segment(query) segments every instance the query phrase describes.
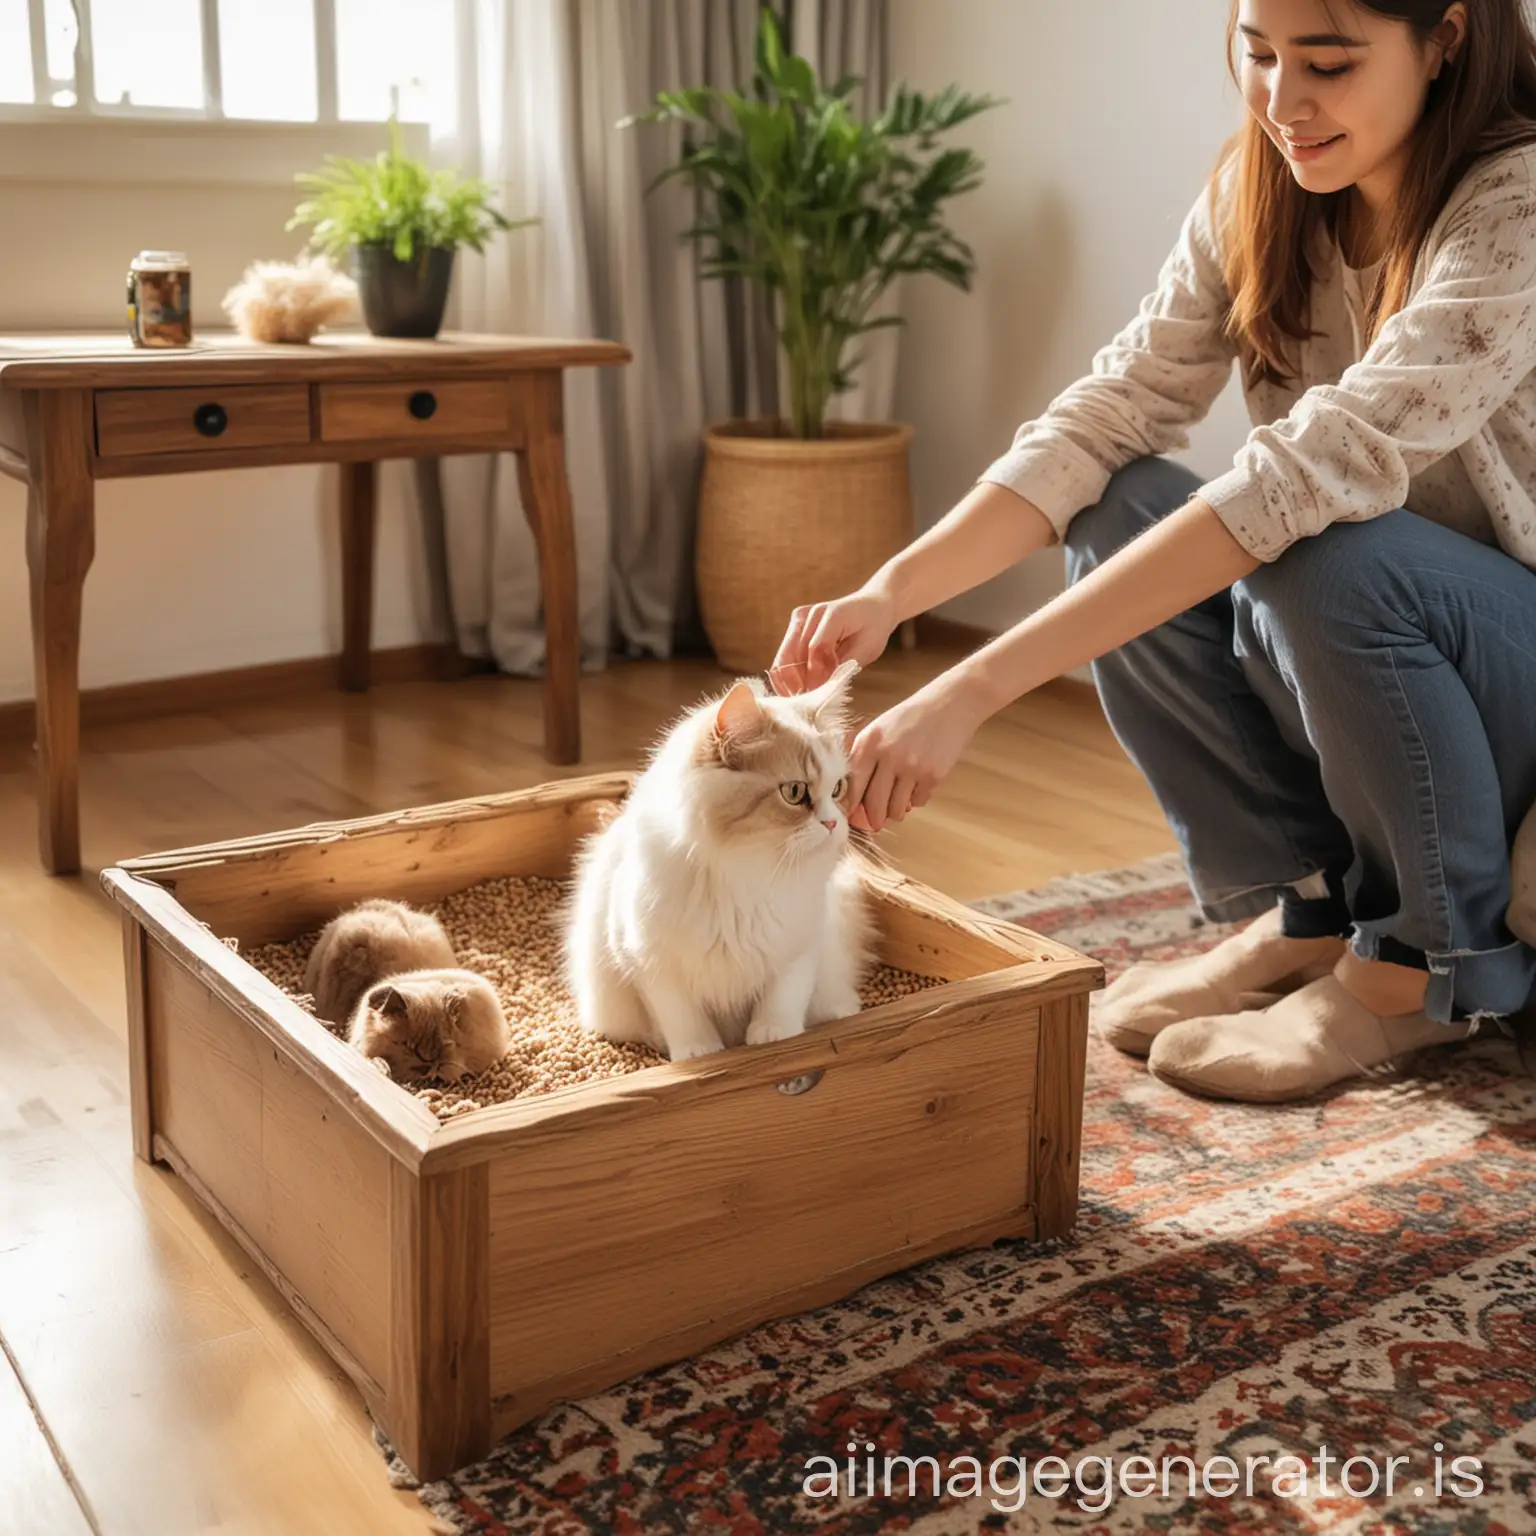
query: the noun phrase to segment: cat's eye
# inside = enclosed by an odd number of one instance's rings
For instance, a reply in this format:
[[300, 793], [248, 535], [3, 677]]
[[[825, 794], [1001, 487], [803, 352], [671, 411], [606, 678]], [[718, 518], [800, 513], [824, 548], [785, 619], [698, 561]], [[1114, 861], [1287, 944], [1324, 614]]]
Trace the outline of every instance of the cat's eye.
[[848, 787], [848, 782], [846, 777], [838, 780], [835, 785], [832, 794], [833, 801], [837, 801], [842, 799]]
[[803, 781], [794, 781], [780, 785], [780, 792], [787, 803], [793, 806], [799, 806], [805, 804], [809, 797], [809, 785]]

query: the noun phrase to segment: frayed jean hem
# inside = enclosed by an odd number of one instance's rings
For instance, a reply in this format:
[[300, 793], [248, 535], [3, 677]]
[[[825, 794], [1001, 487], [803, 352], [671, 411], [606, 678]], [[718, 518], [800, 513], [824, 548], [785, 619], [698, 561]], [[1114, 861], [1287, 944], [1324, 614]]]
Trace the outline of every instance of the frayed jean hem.
[[[1428, 977], [1424, 1011], [1430, 1020], [1445, 1024], [1502, 1019], [1525, 1009], [1536, 992], [1536, 951], [1517, 940], [1507, 945], [1487, 950], [1429, 953], [1424, 956]], [[1362, 960], [1381, 961], [1383, 940], [1391, 938], [1369, 923], [1356, 926], [1349, 940], [1352, 951]]]
[[1197, 906], [1204, 918], [1210, 923], [1224, 925], [1253, 920], [1278, 904], [1282, 887], [1277, 885], [1264, 885], [1233, 893], [1207, 898], [1192, 884]]
[[1265, 884], [1238, 890], [1203, 893], [1195, 880], [1190, 881], [1200, 912], [1209, 923], [1227, 925], [1254, 920], [1279, 903], [1285, 911], [1281, 930], [1289, 937], [1306, 938], [1336, 935], [1346, 937], [1353, 953], [1364, 961], [1378, 961], [1427, 970], [1425, 1013], [1432, 1021], [1444, 1023], [1496, 1021], [1524, 1011], [1536, 997], [1536, 950], [1518, 941], [1491, 949], [1422, 954], [1411, 952], [1381, 926], [1371, 923], [1339, 925], [1337, 898], [1300, 898], [1295, 889], [1310, 876], [1294, 882]]
[[1253, 920], [1279, 904], [1282, 908], [1282, 931], [1286, 937], [1307, 938], [1344, 935], [1348, 927], [1347, 911], [1337, 893], [1326, 896], [1301, 896], [1298, 889], [1326, 877], [1324, 871], [1310, 871], [1289, 882], [1273, 882], [1235, 890], [1215, 891], [1202, 890], [1200, 881], [1192, 877], [1190, 883], [1198, 907], [1207, 921], [1217, 924], [1230, 924]]

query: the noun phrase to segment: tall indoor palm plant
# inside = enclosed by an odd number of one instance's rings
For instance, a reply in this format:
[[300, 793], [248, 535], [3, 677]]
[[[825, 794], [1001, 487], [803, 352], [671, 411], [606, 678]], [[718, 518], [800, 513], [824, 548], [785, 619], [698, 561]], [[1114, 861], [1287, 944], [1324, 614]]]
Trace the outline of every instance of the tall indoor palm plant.
[[659, 179], [683, 178], [700, 193], [701, 215], [688, 236], [701, 242], [706, 277], [741, 276], [773, 297], [777, 330], [786, 359], [790, 398], [789, 429], [796, 438], [820, 437], [830, 397], [853, 384], [849, 345], [859, 336], [901, 320], [873, 313], [886, 290], [902, 275], [928, 273], [967, 291], [975, 268], [972, 251], [940, 219], [945, 202], [980, 185], [982, 162], [969, 148], [939, 148], [939, 137], [997, 103], [952, 86], [928, 98], [900, 84], [879, 116], [860, 118], [851, 102], [861, 80], [850, 75], [825, 88], [806, 59], [785, 52], [775, 13], [764, 7], [756, 43], [756, 69], [747, 94], [712, 87], [660, 93], [655, 108], [634, 121], [683, 123], [681, 156]]
[[746, 89], [699, 88], [660, 93], [653, 109], [630, 121], [683, 126], [680, 156], [660, 179], [681, 178], [695, 190], [699, 214], [688, 236], [699, 243], [705, 277], [739, 277], [768, 294], [783, 356], [789, 408], [785, 421], [727, 423], [706, 431], [706, 467], [700, 507], [699, 580], [702, 617], [722, 662], [746, 671], [766, 665], [791, 608], [856, 585], [911, 536], [911, 512], [906, 459], [910, 430], [896, 424], [827, 424], [829, 401], [854, 383], [857, 339], [901, 319], [878, 311], [881, 298], [902, 275], [928, 273], [968, 291], [974, 270], [973, 252], [942, 220], [946, 203], [980, 184], [982, 163], [971, 149], [941, 146], [941, 137], [997, 102], [950, 87], [928, 97], [899, 84], [878, 115], [860, 115], [852, 101], [861, 81], [849, 75], [827, 87], [805, 59], [787, 51], [774, 12], [764, 6], [756, 40], [754, 73]]

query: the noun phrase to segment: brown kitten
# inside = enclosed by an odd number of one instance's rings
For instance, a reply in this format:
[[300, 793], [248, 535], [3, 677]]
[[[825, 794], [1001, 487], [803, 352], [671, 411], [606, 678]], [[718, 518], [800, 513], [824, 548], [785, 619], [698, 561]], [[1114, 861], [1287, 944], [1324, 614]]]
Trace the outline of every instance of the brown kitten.
[[487, 979], [473, 972], [456, 969], [425, 969], [394, 975], [375, 985], [359, 1001], [350, 1022], [348, 1041], [366, 1056], [384, 1059], [398, 1083], [434, 1078], [451, 1083], [487, 1070], [506, 1053], [509, 1045], [508, 1027], [498, 997]]
[[325, 926], [308, 959], [304, 984], [319, 1017], [337, 1024], [349, 1021], [363, 992], [385, 977], [396, 973], [458, 965], [456, 956], [442, 925], [433, 917], [395, 900], [371, 899], [342, 913]]

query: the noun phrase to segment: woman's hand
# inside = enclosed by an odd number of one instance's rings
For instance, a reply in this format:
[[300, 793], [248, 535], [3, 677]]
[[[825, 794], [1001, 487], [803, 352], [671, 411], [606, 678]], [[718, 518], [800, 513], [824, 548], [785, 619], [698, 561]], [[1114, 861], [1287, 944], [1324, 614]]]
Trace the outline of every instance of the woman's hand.
[[881, 588], [871, 586], [831, 602], [796, 608], [770, 671], [770, 678], [783, 694], [814, 689], [831, 676], [839, 664], [851, 659], [866, 667], [879, 658], [899, 620], [893, 598]]
[[910, 810], [926, 805], [934, 789], [948, 776], [988, 713], [978, 690], [959, 669], [951, 669], [870, 723], [856, 737], [850, 759], [850, 826], [878, 833], [888, 824], [900, 822]]

